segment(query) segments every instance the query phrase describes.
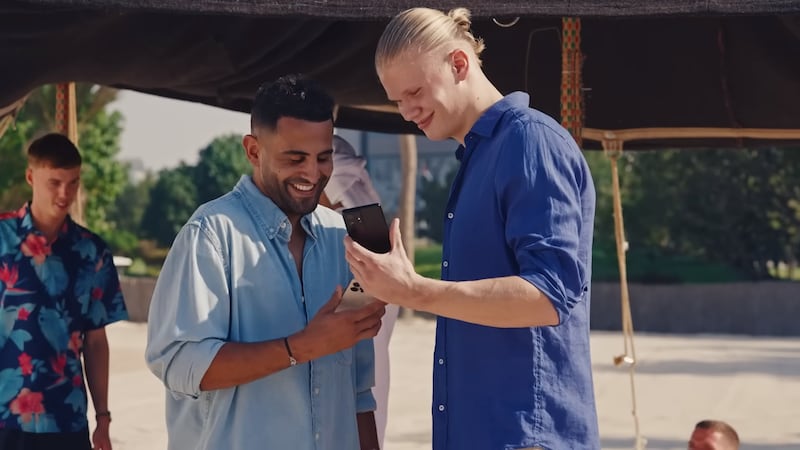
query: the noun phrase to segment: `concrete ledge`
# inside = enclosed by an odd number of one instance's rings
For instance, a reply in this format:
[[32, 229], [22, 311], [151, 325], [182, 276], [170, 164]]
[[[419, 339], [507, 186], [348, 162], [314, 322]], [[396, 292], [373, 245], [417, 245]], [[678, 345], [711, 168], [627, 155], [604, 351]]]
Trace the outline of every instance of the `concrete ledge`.
[[[703, 333], [790, 336], [800, 336], [800, 282], [771, 281], [769, 282], [745, 283], [669, 285], [633, 284], [629, 286], [634, 330], [639, 331], [674, 333]], [[621, 313], [620, 286], [615, 283], [593, 283], [591, 320], [592, 328], [599, 330], [621, 330]]]
[[[675, 284], [667, 285], [633, 284], [629, 285], [634, 331], [670, 333], [700, 333], [778, 336], [800, 336], [800, 282], [772, 282], [713, 284]], [[620, 288], [617, 283], [593, 283], [591, 325], [594, 330], [621, 330]], [[146, 322], [149, 305], [156, 279], [148, 278], [121, 277], [121, 283], [130, 320], [134, 322]]]

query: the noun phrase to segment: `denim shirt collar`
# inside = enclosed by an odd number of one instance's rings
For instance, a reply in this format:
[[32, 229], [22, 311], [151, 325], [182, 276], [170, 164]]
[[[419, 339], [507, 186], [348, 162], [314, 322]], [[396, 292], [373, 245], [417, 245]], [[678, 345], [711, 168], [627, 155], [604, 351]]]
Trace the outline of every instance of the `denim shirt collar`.
[[[472, 127], [465, 138], [465, 144], [469, 144], [474, 138], [474, 136], [479, 136], [485, 138], [491, 138], [502, 116], [510, 109], [529, 108], [529, 95], [524, 92], [517, 91], [507, 95], [493, 105], [482, 114]], [[465, 146], [461, 145], [456, 151], [456, 158], [462, 160], [465, 150]]]
[[[233, 190], [240, 195], [249, 213], [253, 218], [265, 231], [269, 239], [273, 239], [277, 237], [282, 241], [289, 242], [292, 231], [292, 226], [286, 214], [274, 203], [272, 199], [263, 194], [254, 183], [251, 176], [243, 175]], [[317, 237], [314, 232], [314, 212], [301, 217], [300, 224], [308, 236], [316, 241]]]

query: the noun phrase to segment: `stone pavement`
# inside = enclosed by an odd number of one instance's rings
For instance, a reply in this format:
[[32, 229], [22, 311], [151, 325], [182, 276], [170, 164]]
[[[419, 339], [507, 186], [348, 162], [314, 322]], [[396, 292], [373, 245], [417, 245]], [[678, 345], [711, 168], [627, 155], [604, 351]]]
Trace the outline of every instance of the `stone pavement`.
[[[647, 448], [656, 450], [683, 449], [695, 422], [707, 418], [724, 419], [736, 427], [743, 441], [742, 450], [779, 450], [800, 449], [800, 339], [738, 337], [730, 336], [637, 334], [635, 344], [639, 363], [636, 376], [636, 391], [641, 432], [648, 440]], [[112, 439], [115, 450], [153, 450], [166, 448], [162, 384], [146, 368], [143, 358], [146, 336], [146, 324], [123, 322], [108, 327], [111, 350], [110, 408], [113, 412]], [[431, 357], [435, 322], [418, 318], [398, 320], [391, 345], [392, 375], [386, 450], [430, 450]], [[633, 449], [634, 426], [631, 411], [631, 389], [628, 371], [613, 366], [612, 357], [622, 352], [623, 342], [621, 334], [613, 332], [592, 332], [592, 342], [594, 378], [603, 449]]]

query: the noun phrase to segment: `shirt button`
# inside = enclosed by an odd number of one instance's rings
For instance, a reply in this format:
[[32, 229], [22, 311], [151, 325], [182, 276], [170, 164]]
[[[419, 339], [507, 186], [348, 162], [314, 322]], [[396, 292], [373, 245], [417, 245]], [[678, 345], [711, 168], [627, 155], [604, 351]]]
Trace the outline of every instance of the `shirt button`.
[[447, 218], [449, 219], [453, 219], [454, 215], [452, 212], [450, 212], [447, 214]]
[[448, 261], [444, 260], [446, 261], [443, 261], [442, 266], [446, 268], [446, 266], [447, 268], [449, 264]]
[[315, 439], [318, 440], [319, 440], [320, 435], [318, 431], [316, 434], [315, 432]]
[[286, 227], [286, 223], [284, 222], [283, 221], [280, 225], [280, 228], [283, 229]]
[[443, 358], [439, 358], [438, 360], [438, 364], [441, 365], [445, 364], [444, 363], [444, 359]]
[[440, 404], [438, 407], [438, 409], [441, 413], [442, 412], [445, 410], [445, 406]]
[[314, 390], [314, 394], [317, 395], [318, 395], [320, 390], [319, 388], [315, 388]]

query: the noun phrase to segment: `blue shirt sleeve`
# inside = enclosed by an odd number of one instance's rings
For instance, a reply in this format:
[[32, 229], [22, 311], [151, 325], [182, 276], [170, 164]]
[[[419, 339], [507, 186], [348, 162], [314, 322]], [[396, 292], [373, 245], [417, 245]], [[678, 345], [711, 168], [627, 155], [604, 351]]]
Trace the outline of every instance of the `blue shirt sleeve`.
[[573, 307], [585, 298], [584, 294], [589, 282], [586, 276], [588, 272], [580, 260], [578, 253], [582, 222], [581, 189], [583, 167], [579, 162], [582, 156], [574, 141], [544, 124], [534, 123], [522, 124], [513, 130], [503, 146], [496, 175], [497, 193], [505, 222], [506, 242], [515, 254], [519, 269], [519, 276], [531, 283], [550, 299], [559, 315], [559, 324], [567, 320]]
[[230, 294], [223, 259], [218, 249], [217, 241], [212, 233], [196, 222], [190, 222], [178, 234], [159, 275], [150, 305], [148, 323], [148, 341], [146, 349], [146, 360], [150, 369], [176, 398], [187, 397], [197, 398], [200, 394], [200, 383], [214, 358], [227, 339], [230, 316]]
[[90, 293], [90, 300], [86, 318], [86, 330], [98, 329], [114, 322], [127, 319], [128, 317], [120, 285], [118, 273], [114, 264], [112, 252], [102, 242], [97, 245], [100, 255], [96, 267], [96, 271]]

